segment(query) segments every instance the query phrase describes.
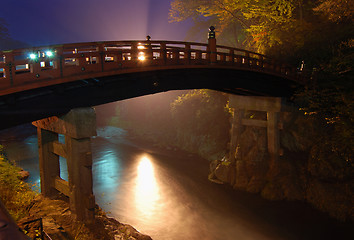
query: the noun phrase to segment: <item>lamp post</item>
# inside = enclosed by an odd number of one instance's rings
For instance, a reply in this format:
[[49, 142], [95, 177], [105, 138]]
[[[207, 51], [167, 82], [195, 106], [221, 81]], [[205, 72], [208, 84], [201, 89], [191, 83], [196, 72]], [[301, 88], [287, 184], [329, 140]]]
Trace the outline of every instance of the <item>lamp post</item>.
[[215, 28], [214, 26], [210, 26], [209, 28], [208, 37], [208, 45], [209, 59], [211, 64], [212, 64], [216, 63], [217, 59], [217, 52], [216, 43], [215, 32]]

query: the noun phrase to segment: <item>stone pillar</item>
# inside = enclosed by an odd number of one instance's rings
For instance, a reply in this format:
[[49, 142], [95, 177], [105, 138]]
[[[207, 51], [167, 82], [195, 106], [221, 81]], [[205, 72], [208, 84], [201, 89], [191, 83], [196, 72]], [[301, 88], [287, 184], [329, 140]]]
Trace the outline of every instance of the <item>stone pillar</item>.
[[[92, 188], [92, 163], [91, 142], [90, 137], [96, 135], [96, 116], [93, 108], [81, 108], [74, 109], [65, 115], [60, 117], [53, 117], [33, 122], [38, 130], [39, 153], [40, 163], [41, 183], [42, 193], [46, 196], [51, 196], [58, 191], [69, 197], [70, 201], [70, 209], [76, 215], [78, 220], [86, 222], [92, 222], [94, 218], [95, 199]], [[69, 180], [68, 182], [60, 178], [59, 159], [59, 155], [67, 159]], [[65, 143], [58, 142], [58, 134], [65, 135]]]
[[271, 160], [273, 163], [277, 161], [279, 156], [280, 148], [279, 130], [278, 128], [279, 116], [279, 112], [269, 112], [271, 111], [267, 112], [267, 133], [268, 147], [268, 151], [271, 157]]
[[236, 153], [237, 146], [239, 145], [239, 137], [241, 132], [242, 120], [242, 119], [244, 115], [244, 110], [240, 109], [234, 109], [233, 112], [234, 112], [233, 117], [233, 121], [232, 123], [230, 135], [231, 135], [230, 143], [229, 160], [231, 163], [235, 163]]
[[37, 128], [38, 140], [39, 159], [40, 177], [41, 181], [40, 182], [42, 195], [50, 197], [56, 193], [55, 188], [55, 179], [60, 176], [59, 159], [59, 155], [53, 154], [53, 143], [58, 140], [58, 134], [41, 128]]
[[94, 219], [95, 198], [92, 191], [92, 164], [91, 143], [90, 138], [82, 138], [78, 139], [67, 136], [65, 138], [65, 142], [67, 149], [67, 159], [69, 180], [70, 198], [70, 207], [76, 214], [79, 220], [83, 221], [86, 219]]
[[[279, 114], [282, 109], [281, 98], [277, 97], [265, 97], [247, 96], [229, 95], [230, 107], [235, 109], [234, 119], [232, 127], [230, 149], [230, 160], [234, 159], [234, 155], [236, 150], [237, 144], [237, 139], [240, 132], [234, 129], [240, 129], [241, 125], [247, 126], [266, 127], [267, 129], [268, 149], [269, 155], [270, 153], [272, 163], [278, 160], [279, 156], [280, 149], [279, 136]], [[267, 112], [267, 121], [247, 119], [243, 119], [243, 112], [248, 110], [255, 111], [260, 111]], [[235, 113], [238, 111], [240, 113]]]

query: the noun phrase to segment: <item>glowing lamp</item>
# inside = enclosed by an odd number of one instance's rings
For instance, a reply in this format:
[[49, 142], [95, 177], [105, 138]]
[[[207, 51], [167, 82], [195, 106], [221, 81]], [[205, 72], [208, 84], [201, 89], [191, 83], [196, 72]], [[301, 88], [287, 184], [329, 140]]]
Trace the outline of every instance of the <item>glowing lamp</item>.
[[145, 60], [145, 55], [144, 57], [143, 53], [140, 53], [138, 57], [138, 60], [143, 61]]
[[48, 51], [45, 53], [47, 57], [52, 57], [54, 55], [52, 51]]
[[33, 60], [36, 59], [36, 54], [32, 53], [29, 55], [29, 58]]

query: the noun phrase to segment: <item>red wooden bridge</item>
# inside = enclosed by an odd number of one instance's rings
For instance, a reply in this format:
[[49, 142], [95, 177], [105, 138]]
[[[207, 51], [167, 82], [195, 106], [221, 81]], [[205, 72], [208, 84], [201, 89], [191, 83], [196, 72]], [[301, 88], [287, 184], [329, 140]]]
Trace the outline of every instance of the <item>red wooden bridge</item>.
[[[0, 52], [0, 129], [43, 118], [67, 113], [72, 108], [92, 106], [122, 99], [175, 89], [207, 88], [247, 95], [290, 96], [298, 74], [295, 68], [272, 60], [263, 55], [245, 50], [216, 45], [216, 39], [212, 28], [209, 34], [208, 44], [170, 41], [121, 41], [80, 43], [12, 50]], [[34, 124], [38, 127], [41, 168], [41, 192], [49, 196], [54, 188], [71, 197], [71, 206], [80, 220], [93, 220], [95, 201], [92, 191], [92, 163], [89, 137], [95, 134], [94, 112], [80, 109], [65, 115], [61, 122], [55, 118], [38, 121]], [[261, 111], [265, 110], [269, 116], [268, 122], [257, 121], [255, 125], [268, 126], [268, 141], [272, 144], [269, 152], [278, 154], [277, 115], [280, 110], [280, 97], [275, 101], [261, 105], [255, 100], [256, 106], [262, 106]], [[70, 181], [66, 182], [60, 178], [59, 155], [68, 159]], [[57, 142], [58, 133], [65, 134], [65, 145]], [[246, 98], [245, 103], [251, 102], [250, 98]], [[267, 101], [262, 97], [262, 103]]]
[[112, 41], [108, 42], [98, 42], [67, 44], [6, 51], [0, 52], [0, 96], [37, 88], [85, 79], [137, 72], [168, 69], [206, 68], [214, 68], [235, 69], [270, 74], [290, 80], [296, 80], [296, 69], [283, 63], [274, 61], [263, 55], [241, 49], [202, 43], [167, 41]]
[[0, 52], [0, 129], [5, 128], [51, 116], [63, 114], [74, 108], [92, 106], [143, 95], [172, 90], [207, 88], [241, 95], [286, 97], [291, 96], [297, 84], [298, 75], [295, 68], [280, 62], [275, 61], [261, 54], [240, 49], [216, 45], [215, 32], [210, 31], [208, 43], [183, 42], [173, 41], [152, 41], [148, 38], [142, 41], [115, 41], [66, 44], [5, 51]]

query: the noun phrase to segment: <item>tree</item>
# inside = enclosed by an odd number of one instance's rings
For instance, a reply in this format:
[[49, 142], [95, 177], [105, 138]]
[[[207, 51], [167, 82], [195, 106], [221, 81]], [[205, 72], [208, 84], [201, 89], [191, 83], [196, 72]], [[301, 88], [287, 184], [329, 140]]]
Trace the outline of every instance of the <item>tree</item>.
[[228, 97], [222, 93], [210, 90], [192, 90], [176, 99], [171, 105], [172, 118], [177, 132], [177, 145], [188, 151], [196, 152], [208, 159], [222, 158], [225, 154], [226, 147], [229, 140], [229, 134], [230, 124], [229, 119], [231, 115], [227, 105]]
[[185, 0], [176, 0], [171, 3], [170, 17], [171, 21], [182, 21], [188, 18], [192, 18], [193, 20], [198, 22], [203, 17], [212, 19], [220, 34], [227, 32], [232, 26], [243, 30], [237, 32], [244, 41], [244, 46], [260, 52], [265, 52], [266, 49], [282, 42], [284, 36], [283, 31], [290, 33], [297, 29], [299, 24], [297, 21], [303, 18], [304, 5], [302, 0], [275, 0], [271, 1], [261, 0], [210, 0], [212, 1], [196, 0], [191, 1]]
[[[311, 121], [316, 123], [315, 125], [317, 136], [313, 138], [315, 143], [312, 152], [312, 157], [317, 161], [312, 161], [319, 163], [328, 161], [324, 166], [329, 166], [333, 169], [325, 172], [330, 172], [338, 178], [349, 178], [353, 176], [354, 168], [353, 150], [354, 144], [354, 89], [353, 80], [354, 58], [354, 40], [341, 44], [331, 60], [327, 64], [323, 64], [318, 71], [318, 82], [313, 86], [309, 86], [295, 98], [307, 118]], [[316, 171], [320, 171], [319, 167]]]
[[[199, 0], [176, 0], [171, 3], [171, 7], [169, 15], [171, 22], [179, 22], [190, 18], [196, 23], [191, 32], [196, 33], [200, 29], [206, 29], [211, 25], [217, 26], [217, 34], [221, 37], [219, 42], [236, 47], [243, 47], [246, 34], [244, 30], [247, 25], [246, 21], [240, 11], [240, 8], [233, 9], [231, 5], [227, 1], [215, 0], [211, 1]], [[204, 30], [202, 34], [205, 34]]]
[[323, 14], [328, 17], [331, 21], [337, 22], [348, 21], [353, 21], [354, 9], [354, 5], [353, 1], [347, 0], [321, 0], [320, 3], [314, 10]]
[[0, 18], [0, 38], [1, 40], [6, 39], [10, 38], [9, 37], [9, 35], [6, 22], [3, 18]]
[[296, 65], [304, 60], [308, 70], [312, 75], [310, 84], [294, 98], [308, 118], [308, 125], [312, 125], [316, 129], [309, 162], [314, 164], [308, 169], [320, 172], [316, 174], [337, 179], [348, 179], [354, 172], [353, 154], [354, 138], [354, 115], [353, 83], [354, 43], [354, 26], [353, 22], [354, 6], [353, 1], [346, 0], [232, 0], [192, 0], [175, 0], [171, 5], [170, 17], [174, 21], [180, 21], [190, 17], [197, 20], [203, 17], [211, 19], [219, 31], [219, 37], [232, 23], [242, 27], [246, 46], [251, 49]]
[[11, 49], [28, 47], [28, 44], [27, 44], [23, 42], [12, 39], [9, 33], [7, 26], [8, 26], [6, 22], [3, 18], [0, 18], [0, 51], [3, 50], [7, 50]]

